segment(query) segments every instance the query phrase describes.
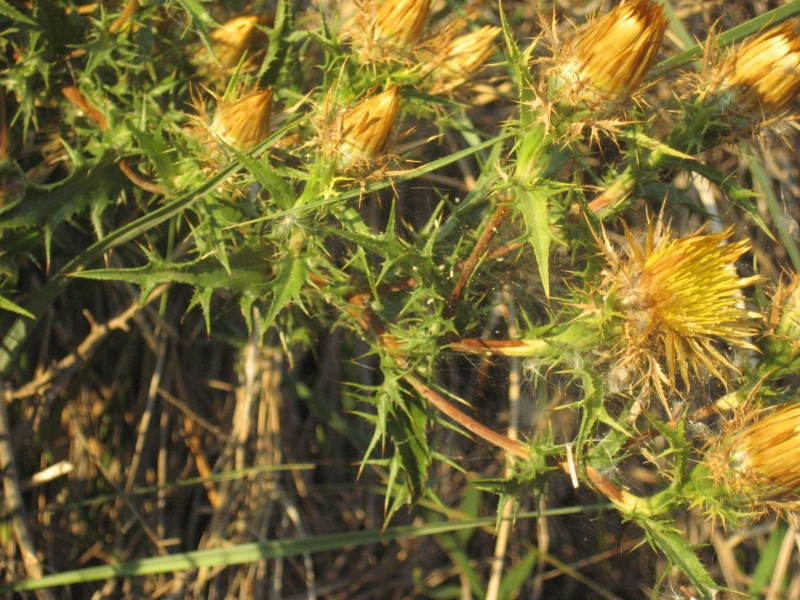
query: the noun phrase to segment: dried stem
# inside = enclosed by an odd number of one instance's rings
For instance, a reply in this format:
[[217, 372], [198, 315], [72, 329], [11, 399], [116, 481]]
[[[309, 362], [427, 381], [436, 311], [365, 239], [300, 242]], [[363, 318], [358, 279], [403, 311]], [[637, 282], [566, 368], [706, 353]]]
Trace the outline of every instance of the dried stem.
[[[495, 543], [495, 547], [491, 562], [490, 577], [487, 587], [486, 600], [495, 600], [499, 597], [504, 571], [504, 563], [508, 548], [508, 544], [517, 506], [516, 499], [512, 497], [503, 504], [501, 521], [498, 530]], [[509, 409], [509, 424], [506, 434], [509, 439], [516, 440], [518, 435], [520, 412], [521, 386], [521, 362], [519, 358], [511, 358], [510, 363], [508, 397]], [[509, 337], [513, 339], [519, 336], [516, 307], [512, 293], [509, 286], [504, 286], [502, 293], [503, 302], [497, 309], [504, 314], [507, 324]], [[513, 475], [510, 465], [505, 466], [505, 476]]]
[[[10, 517], [14, 533], [27, 574], [29, 579], [38, 579], [42, 577], [42, 566], [37, 556], [32, 536], [26, 524], [25, 508], [18, 476], [10, 435], [10, 429], [7, 408], [7, 400], [4, 396], [0, 396], [0, 471], [2, 475], [5, 504], [4, 509]], [[49, 590], [45, 589], [37, 591], [37, 596], [41, 599], [52, 599], [56, 597]]]
[[438, 393], [409, 374], [404, 376], [405, 380], [433, 406], [456, 422], [465, 429], [482, 439], [500, 448], [509, 454], [524, 459], [529, 458], [529, 452], [527, 447], [519, 441], [511, 439], [506, 436], [495, 431], [472, 418], [459, 410]]
[[[82, 366], [88, 362], [108, 334], [115, 330], [128, 331], [128, 322], [143, 309], [138, 299], [133, 301], [129, 307], [121, 313], [103, 324], [97, 324], [88, 312], [84, 313], [91, 327], [90, 332], [78, 346], [76, 350], [42, 373], [35, 379], [7, 394], [8, 401], [25, 399], [34, 396], [47, 394], [50, 398], [58, 395], [69, 385], [75, 372]], [[168, 286], [160, 286], [147, 297], [146, 305], [161, 296]]]
[[484, 256], [491, 242], [501, 226], [511, 212], [511, 197], [504, 197], [500, 201], [494, 213], [473, 249], [470, 255], [464, 263], [461, 272], [449, 299], [445, 314], [453, 314], [462, 294], [468, 283], [477, 265]]

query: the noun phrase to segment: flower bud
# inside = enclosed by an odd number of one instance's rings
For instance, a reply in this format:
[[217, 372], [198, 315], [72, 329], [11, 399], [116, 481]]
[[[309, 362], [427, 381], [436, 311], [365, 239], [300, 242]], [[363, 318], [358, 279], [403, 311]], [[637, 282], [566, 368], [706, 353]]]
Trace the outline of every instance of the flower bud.
[[375, 39], [385, 41], [399, 47], [406, 47], [417, 43], [420, 39], [431, 8], [431, 0], [384, 0], [376, 12], [374, 27]]
[[376, 158], [385, 151], [393, 125], [400, 107], [400, 86], [394, 86], [388, 90], [363, 100], [358, 104], [345, 112], [342, 118], [342, 127], [341, 140], [338, 147], [342, 166], [348, 167], [360, 160], [371, 160]]
[[209, 38], [212, 48], [221, 66], [226, 69], [236, 66], [242, 58], [245, 53], [258, 43], [266, 42], [266, 35], [256, 26], [265, 22], [262, 18], [255, 16], [242, 16], [231, 19], [210, 33]]
[[440, 54], [441, 58], [432, 60], [434, 66], [431, 72], [432, 85], [429, 93], [440, 94], [451, 92], [465, 83], [470, 76], [483, 66], [486, 61], [494, 52], [496, 48], [494, 42], [496, 38], [502, 30], [498, 27], [485, 26], [481, 29], [453, 39]]
[[242, 152], [249, 151], [265, 140], [269, 134], [273, 93], [271, 87], [263, 90], [257, 89], [233, 102], [220, 104], [212, 122], [208, 128], [211, 133], [227, 144]]
[[744, 495], [750, 503], [783, 497], [800, 492], [800, 403], [793, 403], [759, 418], [738, 431], [729, 431], [712, 444], [706, 461], [714, 478], [723, 483], [728, 490]]
[[746, 110], [757, 110], [761, 115], [776, 116], [783, 112], [800, 92], [800, 20], [792, 19], [749, 40], [730, 55], [721, 65], [722, 75], [722, 89], [731, 91], [729, 101], [735, 105], [745, 105]]
[[571, 57], [566, 66], [564, 75], [577, 88], [587, 85], [607, 97], [623, 96], [629, 94], [640, 84], [658, 53], [668, 21], [661, 5], [651, 0], [632, 0], [622, 4], [594, 22], [576, 41]]

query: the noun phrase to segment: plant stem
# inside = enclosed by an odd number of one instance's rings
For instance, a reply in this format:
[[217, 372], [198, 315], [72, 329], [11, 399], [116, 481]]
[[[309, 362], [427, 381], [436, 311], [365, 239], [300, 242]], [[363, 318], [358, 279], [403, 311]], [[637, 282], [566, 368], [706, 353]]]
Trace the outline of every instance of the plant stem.
[[462, 270], [445, 308], [445, 316], [452, 316], [464, 290], [470, 279], [477, 265], [485, 254], [492, 240], [511, 211], [511, 197], [505, 196], [501, 200], [489, 222], [479, 238], [470, 255], [464, 263]]
[[[8, 419], [6, 393], [1, 393], [0, 398], [0, 470], [3, 476], [4, 504], [5, 511], [10, 517], [14, 533], [28, 578], [33, 579], [39, 579], [43, 576], [42, 566], [37, 556], [32, 534], [26, 524], [25, 508], [16, 468], [16, 463], [11, 442], [11, 431]], [[54, 598], [50, 590], [41, 590], [36, 592], [40, 599], [47, 600]]]
[[519, 458], [529, 459], [529, 450], [525, 445], [493, 430], [460, 411], [441, 395], [408, 373], [403, 378], [432, 405], [441, 412], [472, 433], [484, 440]]

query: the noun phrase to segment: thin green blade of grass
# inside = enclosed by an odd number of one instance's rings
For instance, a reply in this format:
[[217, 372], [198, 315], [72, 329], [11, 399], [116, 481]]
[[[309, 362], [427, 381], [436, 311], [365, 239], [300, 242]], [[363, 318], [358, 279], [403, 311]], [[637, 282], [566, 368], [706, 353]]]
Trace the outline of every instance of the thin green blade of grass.
[[[110, 578], [140, 576], [211, 567], [227, 566], [358, 546], [448, 533], [480, 527], [493, 527], [496, 523], [495, 516], [459, 522], [429, 523], [417, 526], [400, 526], [388, 528], [383, 531], [377, 529], [324, 535], [298, 539], [242, 544], [230, 547], [200, 550], [160, 557], [151, 557], [116, 565], [103, 565], [48, 575], [36, 580], [26, 580], [0, 587], [0, 594], [41, 589], [105, 580]], [[607, 502], [591, 505], [570, 507], [545, 511], [548, 516], [583, 513], [609, 509]], [[515, 520], [540, 517], [538, 512], [516, 514]]]
[[800, 250], [795, 239], [790, 230], [787, 211], [782, 208], [780, 202], [775, 194], [766, 169], [757, 159], [749, 160], [749, 167], [756, 184], [765, 201], [774, 226], [777, 231], [778, 236], [786, 251], [796, 272], [800, 270]]
[[754, 596], [758, 596], [768, 587], [775, 572], [777, 563], [779, 559], [780, 550], [788, 530], [787, 524], [781, 522], [773, 533], [769, 537], [766, 543], [761, 549], [757, 564], [752, 576], [751, 582], [748, 588], [748, 593]]

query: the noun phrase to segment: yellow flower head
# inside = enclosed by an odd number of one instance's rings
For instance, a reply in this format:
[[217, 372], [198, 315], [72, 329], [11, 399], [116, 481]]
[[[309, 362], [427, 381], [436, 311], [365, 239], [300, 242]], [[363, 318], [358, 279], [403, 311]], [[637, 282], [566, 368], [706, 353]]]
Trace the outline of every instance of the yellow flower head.
[[431, 74], [432, 83], [430, 94], [441, 94], [450, 92], [463, 85], [472, 74], [479, 70], [496, 49], [495, 40], [502, 30], [498, 27], [485, 26], [478, 30], [454, 39], [441, 51], [438, 58], [432, 59], [433, 66]]
[[265, 140], [269, 134], [273, 93], [270, 87], [263, 90], [255, 90], [232, 102], [221, 102], [208, 129], [215, 136], [227, 144], [240, 151], [245, 152], [252, 149]]
[[[667, 225], [649, 223], [644, 244], [639, 243], [627, 230], [628, 256], [620, 258], [607, 243], [605, 253], [610, 265], [602, 288], [606, 296], [615, 300], [623, 315], [623, 335], [620, 365], [635, 372], [644, 371], [644, 378], [654, 384], [661, 398], [665, 400], [664, 388], [676, 388], [676, 374], [679, 373], [684, 386], [688, 389], [690, 370], [699, 377], [704, 370], [725, 383], [725, 369], [736, 370], [728, 359], [716, 346], [720, 341], [743, 348], [754, 348], [748, 340], [756, 331], [752, 316], [741, 305], [741, 289], [759, 281], [758, 277], [739, 278], [734, 264], [750, 247], [749, 240], [727, 243], [732, 234], [732, 228], [717, 234], [707, 234], [701, 229], [683, 238], [673, 238]], [[665, 361], [667, 373], [660, 367]]]
[[747, 41], [727, 58], [720, 67], [722, 75], [722, 89], [731, 91], [731, 102], [744, 105], [746, 110], [757, 110], [765, 116], [776, 116], [783, 112], [800, 92], [800, 20], [792, 19]]
[[772, 500], [797, 500], [800, 489], [800, 403], [792, 403], [767, 414], [745, 415], [732, 421], [720, 437], [712, 442], [705, 461], [713, 478], [747, 503], [757, 505]]
[[564, 70], [565, 77], [576, 89], [588, 85], [607, 98], [628, 95], [640, 84], [658, 53], [668, 21], [661, 5], [651, 0], [632, 0], [622, 4], [594, 22], [576, 41]]
[[432, 0], [383, 0], [375, 15], [374, 30], [375, 40], [388, 42], [399, 47], [406, 47], [417, 43], [420, 39], [431, 8]]
[[257, 44], [265, 42], [267, 38], [257, 25], [265, 23], [265, 19], [255, 16], [241, 16], [231, 19], [210, 33], [209, 38], [212, 48], [221, 66], [226, 69], [236, 66], [247, 51]]
[[341, 134], [341, 140], [338, 146], [341, 164], [347, 168], [359, 161], [372, 160], [383, 154], [386, 149], [392, 128], [400, 107], [400, 86], [394, 86], [387, 91], [371, 96], [345, 112], [342, 117]]

